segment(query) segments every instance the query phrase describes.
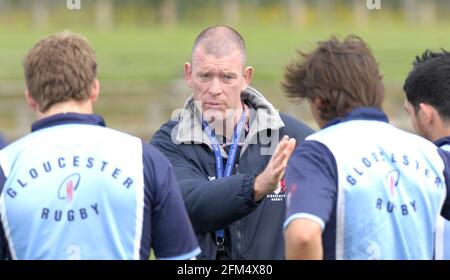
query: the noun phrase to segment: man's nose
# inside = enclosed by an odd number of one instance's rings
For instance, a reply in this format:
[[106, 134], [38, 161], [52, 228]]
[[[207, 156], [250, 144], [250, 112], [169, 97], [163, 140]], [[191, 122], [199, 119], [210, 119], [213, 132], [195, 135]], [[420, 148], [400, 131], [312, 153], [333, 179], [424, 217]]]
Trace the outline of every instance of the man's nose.
[[214, 95], [218, 95], [222, 93], [222, 89], [220, 81], [218, 78], [214, 78], [211, 83], [209, 90], [210, 94]]

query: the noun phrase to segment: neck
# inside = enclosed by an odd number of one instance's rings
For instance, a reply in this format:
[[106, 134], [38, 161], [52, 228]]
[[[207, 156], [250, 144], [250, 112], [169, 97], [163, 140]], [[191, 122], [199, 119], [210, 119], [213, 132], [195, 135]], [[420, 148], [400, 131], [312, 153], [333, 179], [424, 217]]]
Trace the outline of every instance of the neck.
[[42, 112], [38, 110], [36, 111], [36, 115], [38, 120], [54, 115], [64, 113], [69, 113], [92, 114], [93, 112], [92, 103], [88, 100], [80, 101], [71, 100], [60, 103], [57, 103], [51, 106], [47, 111], [43, 112]]
[[226, 116], [226, 118], [222, 120], [224, 121], [219, 122], [214, 125], [214, 121], [212, 122], [212, 126], [214, 127], [216, 135], [218, 135], [225, 136], [227, 140], [231, 140], [233, 136], [234, 132], [234, 129], [238, 123], [242, 116], [242, 114], [245, 109], [246, 114], [246, 118], [245, 122], [248, 122], [249, 116], [249, 109], [247, 105], [243, 104], [243, 106], [239, 106], [239, 107], [233, 110], [232, 114]]
[[432, 131], [431, 132], [428, 138], [430, 140], [434, 142], [440, 139], [445, 137], [450, 136], [450, 126], [445, 126], [438, 130]]

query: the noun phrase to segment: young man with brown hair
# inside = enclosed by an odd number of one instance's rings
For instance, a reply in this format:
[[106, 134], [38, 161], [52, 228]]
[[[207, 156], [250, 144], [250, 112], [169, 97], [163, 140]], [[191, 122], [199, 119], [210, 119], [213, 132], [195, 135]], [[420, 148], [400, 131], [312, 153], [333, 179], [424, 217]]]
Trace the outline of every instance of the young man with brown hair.
[[[341, 42], [335, 38], [319, 43], [317, 48], [310, 53], [303, 53], [286, 69], [284, 87], [291, 97], [305, 99], [309, 102], [312, 113], [321, 130], [310, 136], [297, 147], [290, 160], [286, 172], [286, 181], [288, 189], [288, 208], [285, 226], [286, 254], [289, 259], [432, 259], [434, 252], [434, 230], [445, 198], [445, 205], [449, 205], [450, 198], [447, 194], [450, 178], [448, 169], [449, 155], [438, 150], [436, 146], [422, 138], [391, 126], [381, 108], [384, 92], [382, 80], [376, 61], [367, 45], [359, 37], [350, 36]], [[450, 217], [450, 211], [443, 211], [445, 217]]]
[[99, 83], [96, 77], [97, 65], [94, 51], [86, 40], [80, 36], [69, 32], [63, 32], [43, 39], [29, 51], [24, 61], [27, 102], [36, 113], [38, 121], [33, 124], [31, 133], [0, 151], [0, 259], [149, 259], [151, 247], [158, 259], [187, 259], [195, 257], [200, 251], [183, 203], [173, 171], [167, 159], [154, 148], [135, 137], [105, 127], [104, 118], [93, 114], [93, 105], [99, 94]]

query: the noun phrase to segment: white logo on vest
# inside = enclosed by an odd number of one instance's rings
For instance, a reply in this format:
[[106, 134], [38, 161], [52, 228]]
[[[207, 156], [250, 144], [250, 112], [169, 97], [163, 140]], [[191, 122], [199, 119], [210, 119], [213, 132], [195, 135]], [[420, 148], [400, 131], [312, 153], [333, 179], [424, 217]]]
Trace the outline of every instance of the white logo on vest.
[[277, 187], [272, 194], [267, 195], [267, 197], [271, 199], [271, 201], [275, 202], [278, 201], [284, 201], [284, 200], [286, 196], [285, 191], [286, 193], [286, 188], [285, 179], [281, 180], [283, 181], [278, 182]]

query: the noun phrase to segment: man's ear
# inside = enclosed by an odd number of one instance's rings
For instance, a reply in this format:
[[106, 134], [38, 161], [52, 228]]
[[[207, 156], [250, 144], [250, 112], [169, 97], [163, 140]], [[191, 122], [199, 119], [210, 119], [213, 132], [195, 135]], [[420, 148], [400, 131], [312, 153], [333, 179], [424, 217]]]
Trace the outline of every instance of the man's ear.
[[318, 109], [321, 109], [326, 105], [326, 101], [320, 96], [315, 97], [312, 101], [311, 101], [314, 106]]
[[91, 94], [89, 98], [92, 103], [94, 103], [97, 99], [99, 95], [100, 91], [100, 85], [98, 79], [95, 79], [92, 84], [91, 90]]
[[25, 91], [25, 98], [28, 105], [33, 111], [37, 112], [39, 110], [39, 106], [38, 104], [33, 98], [27, 88]]
[[243, 73], [244, 83], [244, 84], [241, 90], [245, 90], [250, 83], [251, 83], [253, 74], [253, 68], [250, 66], [249, 66], [245, 68]]
[[308, 99], [308, 102], [310, 106], [310, 110], [314, 119], [320, 128], [324, 127], [326, 125], [327, 121], [323, 119], [321, 115], [321, 111], [324, 106], [326, 102], [322, 97], [318, 96], [313, 98]]
[[192, 65], [190, 63], [186, 62], [184, 65], [184, 69], [185, 79], [186, 83], [192, 88]]
[[438, 120], [436, 118], [439, 116], [437, 110], [432, 106], [428, 104], [424, 103], [420, 103], [419, 105], [419, 109], [417, 113], [417, 115], [419, 119], [422, 123], [423, 125], [427, 126]]

